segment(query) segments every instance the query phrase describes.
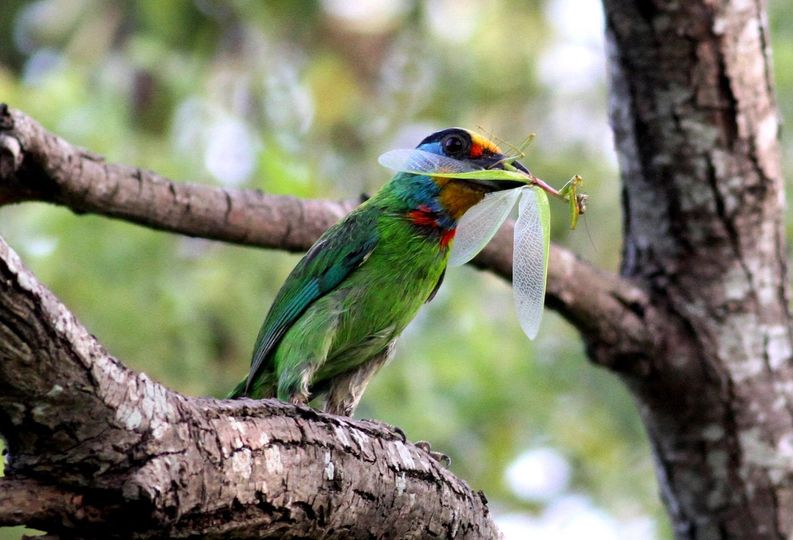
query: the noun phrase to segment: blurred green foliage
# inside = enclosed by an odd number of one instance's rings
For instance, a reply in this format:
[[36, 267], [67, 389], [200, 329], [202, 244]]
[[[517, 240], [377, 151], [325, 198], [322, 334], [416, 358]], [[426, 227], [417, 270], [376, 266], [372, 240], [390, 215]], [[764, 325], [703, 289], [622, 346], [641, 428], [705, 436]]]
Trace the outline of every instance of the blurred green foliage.
[[[64, 138], [116, 161], [145, 167], [178, 180], [233, 185], [307, 197], [345, 198], [376, 190], [390, 174], [376, 164], [376, 155], [389, 148], [411, 146], [434, 129], [455, 125], [476, 127], [517, 144], [531, 131], [538, 134], [525, 159], [535, 173], [558, 186], [575, 173], [583, 174], [591, 198], [586, 220], [574, 234], [566, 229], [566, 207], [555, 206], [553, 238], [604, 268], [617, 269], [620, 246], [619, 185], [606, 114], [605, 74], [598, 3], [555, 0], [485, 2], [441, 0], [417, 2], [270, 1], [102, 2], [98, 0], [5, 1], [0, 24], [0, 100], [21, 109]], [[412, 440], [426, 439], [453, 458], [452, 470], [487, 495], [495, 512], [538, 514], [545, 503], [520, 499], [505, 482], [505, 469], [526, 448], [554, 447], [573, 467], [568, 493], [582, 493], [617, 519], [652, 518], [656, 538], [671, 537], [658, 497], [647, 442], [630, 396], [615, 377], [588, 364], [576, 333], [560, 318], [548, 313], [536, 343], [527, 342], [513, 315], [509, 283], [465, 267], [450, 273], [439, 295], [406, 331], [395, 359], [372, 384], [357, 414], [402, 426]], [[61, 208], [32, 203], [1, 209], [0, 231], [33, 270], [120, 360], [188, 395], [223, 395], [246, 373], [253, 341], [267, 307], [298, 256], [176, 236], [94, 216], [77, 216]], [[780, 109], [787, 118], [793, 117], [793, 14], [785, 0], [771, 0], [770, 9]], [[790, 140], [785, 140], [785, 164], [788, 171], [793, 154]], [[19, 530], [0, 530], [0, 538], [18, 538]]]

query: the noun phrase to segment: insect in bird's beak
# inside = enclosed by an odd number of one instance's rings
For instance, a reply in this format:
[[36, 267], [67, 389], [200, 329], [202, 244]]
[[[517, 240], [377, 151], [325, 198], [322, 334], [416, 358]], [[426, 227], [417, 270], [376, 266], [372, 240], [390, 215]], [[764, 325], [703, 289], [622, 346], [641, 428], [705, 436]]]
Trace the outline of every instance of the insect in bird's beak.
[[[585, 214], [588, 195], [576, 192], [582, 181], [581, 177], [576, 175], [559, 191], [532, 173], [521, 163], [515, 159], [501, 154], [496, 154], [488, 158], [473, 161], [486, 169], [518, 170], [528, 177], [528, 183], [541, 189], [550, 195], [569, 202], [571, 207], [571, 214], [573, 215], [572, 228], [576, 228], [577, 216]], [[501, 181], [498, 190], [520, 187], [520, 182], [515, 182], [509, 187], [510, 181]]]
[[[471, 159], [470, 162], [482, 169], [517, 170], [526, 174], [528, 178], [534, 178], [527, 168], [517, 161], [503, 154], [495, 153], [476, 159]], [[518, 188], [526, 186], [527, 182], [523, 182], [518, 180], [500, 179], [496, 180], [488, 180], [479, 179], [475, 182], [480, 185], [488, 187], [491, 191], [500, 191]]]

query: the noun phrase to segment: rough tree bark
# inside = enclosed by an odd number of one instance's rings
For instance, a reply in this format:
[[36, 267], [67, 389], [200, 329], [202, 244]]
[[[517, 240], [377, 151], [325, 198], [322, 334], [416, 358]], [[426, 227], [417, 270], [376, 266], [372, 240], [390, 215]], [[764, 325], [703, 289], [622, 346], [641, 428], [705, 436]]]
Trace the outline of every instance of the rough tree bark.
[[[775, 106], [764, 1], [605, 1], [611, 89], [611, 115], [623, 181], [624, 235], [622, 273], [645, 291], [660, 317], [661, 326], [651, 324], [655, 341], [643, 354], [623, 358], [617, 365], [636, 397], [653, 446], [663, 497], [678, 538], [705, 539], [729, 538], [782, 539], [793, 533], [793, 352], [783, 239], [783, 186], [778, 153], [778, 118]], [[613, 358], [612, 348], [590, 338], [590, 351], [595, 360]]]
[[[611, 86], [611, 116], [622, 169], [625, 241], [621, 277], [601, 272], [554, 245], [551, 253], [548, 303], [580, 329], [592, 360], [615, 371], [634, 392], [654, 449], [662, 492], [678, 539], [787, 538], [793, 531], [793, 337], [788, 309], [782, 224], [783, 195], [778, 156], [778, 128], [768, 54], [768, 35], [763, 2], [700, 0], [682, 2], [605, 0]], [[184, 398], [126, 370], [106, 353], [22, 267], [9, 248], [2, 243], [0, 263], [0, 430], [11, 443], [11, 475], [0, 490], [0, 523], [32, 523], [57, 532], [72, 529], [107, 531], [108, 520], [122, 519], [121, 504], [141, 538], [165, 530], [174, 535], [233, 533], [240, 536], [329, 533], [338, 537], [403, 533], [395, 528], [417, 520], [405, 535], [491, 537], [495, 531], [478, 496], [388, 429], [269, 402], [230, 403]], [[0, 110], [0, 204], [41, 200], [185, 234], [289, 250], [304, 250], [324, 228], [350, 208], [350, 204], [296, 199], [171, 182], [149, 172], [110, 164], [53, 136], [20, 112]], [[508, 225], [474, 263], [507, 278], [511, 275], [511, 232]], [[33, 500], [22, 496], [32, 485], [39, 495]], [[366, 529], [375, 514], [382, 529]], [[91, 422], [76, 410], [92, 411]], [[438, 493], [451, 493], [453, 499], [439, 500]], [[7, 501], [23, 497], [17, 509]]]

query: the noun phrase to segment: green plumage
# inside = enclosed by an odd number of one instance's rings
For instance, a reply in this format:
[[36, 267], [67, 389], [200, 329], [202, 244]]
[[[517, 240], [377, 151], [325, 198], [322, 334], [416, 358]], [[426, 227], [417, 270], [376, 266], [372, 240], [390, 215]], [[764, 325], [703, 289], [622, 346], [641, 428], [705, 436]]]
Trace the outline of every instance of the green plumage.
[[326, 411], [348, 415], [358, 402], [369, 379], [388, 359], [394, 341], [434, 291], [442, 278], [449, 250], [441, 243], [439, 229], [419, 226], [411, 221], [410, 213], [417, 205], [416, 197], [431, 197], [438, 188], [430, 178], [399, 174], [375, 195], [323, 234], [296, 266], [277, 295], [258, 335], [249, 376], [229, 396], [276, 397], [282, 400], [303, 403], [320, 393], [327, 393]]

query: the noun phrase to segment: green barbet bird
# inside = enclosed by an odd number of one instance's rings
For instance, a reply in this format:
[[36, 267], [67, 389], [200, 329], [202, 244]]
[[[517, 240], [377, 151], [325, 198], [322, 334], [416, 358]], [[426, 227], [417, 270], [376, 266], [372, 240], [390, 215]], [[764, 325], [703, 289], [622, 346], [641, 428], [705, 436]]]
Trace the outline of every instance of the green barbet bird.
[[[228, 397], [273, 397], [296, 404], [304, 404], [319, 395], [325, 394], [324, 410], [334, 414], [351, 415], [370, 380], [390, 358], [397, 338], [425, 302], [432, 300], [442, 282], [458, 221], [464, 213], [490, 192], [517, 188], [526, 184], [513, 180], [458, 179], [399, 172], [373, 196], [324, 233], [297, 264], [278, 293], [264, 321], [256, 341], [249, 374]], [[417, 146], [419, 150], [465, 162], [482, 169], [502, 168], [506, 158], [495, 144], [478, 134], [460, 128], [449, 128], [430, 135]], [[527, 172], [521, 164], [510, 160], [511, 166]]]

